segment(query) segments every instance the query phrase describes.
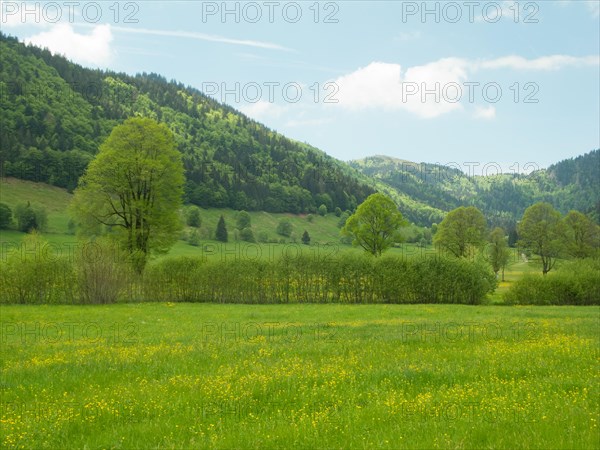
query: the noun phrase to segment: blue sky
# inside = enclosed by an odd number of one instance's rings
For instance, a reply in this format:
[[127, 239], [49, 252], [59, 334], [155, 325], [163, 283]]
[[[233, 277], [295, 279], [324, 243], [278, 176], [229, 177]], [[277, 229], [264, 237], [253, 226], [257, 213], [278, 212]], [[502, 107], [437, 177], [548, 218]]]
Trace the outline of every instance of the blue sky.
[[86, 66], [106, 68], [127, 73], [156, 72], [206, 92], [289, 137], [309, 143], [344, 161], [380, 153], [417, 162], [454, 163], [465, 167], [479, 162], [476, 171], [497, 162], [505, 171], [544, 166], [600, 147], [600, 1], [567, 0], [528, 2], [503, 1], [411, 2], [194, 2], [19, 2], [1, 1], [1, 26], [5, 32], [62, 54]]

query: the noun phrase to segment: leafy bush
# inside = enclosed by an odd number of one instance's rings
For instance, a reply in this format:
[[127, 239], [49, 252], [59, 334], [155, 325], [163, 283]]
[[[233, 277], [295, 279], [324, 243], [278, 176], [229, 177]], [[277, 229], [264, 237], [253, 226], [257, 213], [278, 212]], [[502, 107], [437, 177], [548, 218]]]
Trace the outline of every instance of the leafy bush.
[[143, 292], [145, 300], [152, 301], [195, 302], [202, 301], [199, 288], [204, 284], [202, 278], [203, 274], [200, 269], [203, 265], [201, 259], [188, 257], [174, 257], [164, 259], [154, 264], [150, 264], [146, 269], [144, 276]]
[[76, 260], [76, 270], [80, 299], [83, 303], [94, 304], [100, 304], [115, 303], [133, 275], [132, 266], [129, 262], [127, 254], [121, 250], [117, 244], [106, 239], [99, 239], [86, 245], [87, 250], [78, 253]]
[[12, 223], [12, 211], [9, 206], [3, 203], [0, 203], [0, 229], [6, 229], [10, 227]]
[[509, 304], [565, 305], [600, 305], [600, 260], [591, 258], [574, 261], [566, 264], [553, 273], [543, 276], [536, 274], [528, 274], [513, 284], [511, 288], [504, 296], [505, 302]]
[[65, 258], [56, 257], [52, 252], [52, 247], [38, 233], [34, 232], [25, 237], [20, 246], [14, 248], [7, 252], [6, 259], [0, 266], [0, 302], [5, 303], [38, 304], [73, 303], [76, 297], [76, 281], [72, 263]]
[[245, 228], [240, 231], [240, 238], [241, 240], [246, 242], [255, 243], [256, 241], [253, 230], [250, 228]]
[[279, 222], [276, 230], [279, 235], [286, 237], [290, 237], [292, 233], [293, 229], [293, 226], [290, 220], [286, 218], [282, 218]]
[[147, 265], [142, 278], [133, 273], [131, 262], [109, 241], [97, 240], [89, 250], [71, 260], [64, 258], [44, 258], [43, 242], [37, 234], [25, 238], [26, 251], [15, 250], [0, 268], [0, 300], [6, 303], [112, 303], [122, 299], [156, 301], [236, 303], [453, 303], [477, 304], [494, 288], [496, 280], [489, 266], [478, 262], [440, 257], [418, 258], [405, 258], [394, 256], [375, 258], [365, 254], [345, 253], [333, 256], [327, 253], [316, 253], [289, 255], [270, 261], [232, 259], [207, 261], [197, 257], [168, 257]]
[[197, 206], [193, 205], [188, 208], [186, 216], [186, 221], [187, 225], [191, 227], [198, 228], [200, 227], [202, 222], [200, 214], [200, 210]]
[[29, 232], [33, 230], [41, 231], [44, 230], [47, 222], [47, 214], [46, 209], [38, 205], [32, 205], [30, 202], [18, 204], [15, 208], [14, 215], [17, 221], [18, 229], [24, 232]]
[[193, 229], [189, 235], [188, 239], [188, 243], [193, 246], [199, 246], [201, 240], [199, 231], [197, 229]]
[[239, 230], [243, 230], [243, 229], [251, 227], [251, 218], [250, 214], [246, 211], [242, 210], [243, 211], [239, 211], [236, 215], [236, 228]]

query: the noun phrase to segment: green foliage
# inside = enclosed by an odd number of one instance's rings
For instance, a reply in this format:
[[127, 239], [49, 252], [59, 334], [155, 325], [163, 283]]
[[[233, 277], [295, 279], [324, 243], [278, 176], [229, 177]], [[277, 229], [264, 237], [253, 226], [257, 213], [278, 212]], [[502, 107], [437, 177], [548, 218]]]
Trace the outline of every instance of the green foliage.
[[520, 237], [520, 244], [525, 248], [540, 256], [543, 274], [546, 275], [554, 266], [558, 257], [564, 252], [564, 247], [565, 225], [561, 218], [561, 214], [557, 211], [548, 203], [537, 203], [527, 208], [518, 226], [518, 233]]
[[42, 231], [46, 228], [47, 220], [47, 213], [44, 207], [37, 205], [33, 205], [29, 202], [19, 204], [15, 207], [14, 214], [17, 224], [18, 230], [24, 232], [30, 232], [34, 230]]
[[324, 216], [327, 214], [328, 210], [326, 205], [325, 204], [321, 204], [318, 209], [318, 212], [320, 216]]
[[199, 232], [198, 229], [193, 229], [195, 230], [192, 230], [188, 238], [188, 242], [190, 245], [198, 247], [200, 245], [201, 241], [201, 237]]
[[504, 281], [504, 270], [509, 260], [510, 256], [507, 239], [505, 232], [502, 228], [496, 226], [490, 233], [485, 255], [488, 259], [491, 265], [493, 270], [496, 274], [502, 269], [503, 276], [502, 277], [502, 281]]
[[336, 217], [340, 217], [342, 213], [342, 212], [341, 208], [337, 207], [336, 206], [334, 213]]
[[217, 226], [215, 234], [215, 239], [222, 242], [228, 242], [228, 233], [223, 215], [221, 215], [219, 220]]
[[438, 226], [433, 239], [433, 243], [456, 257], [466, 257], [473, 253], [472, 249], [479, 247], [485, 242], [486, 220], [481, 211], [471, 205], [470, 207], [460, 207], [451, 211]]
[[52, 252], [52, 248], [44, 238], [34, 230], [24, 238], [20, 245], [5, 254], [6, 260], [0, 263], [0, 303], [40, 304], [71, 303], [77, 301], [76, 278], [73, 264], [65, 258], [57, 258]]
[[311, 240], [308, 231], [304, 230], [303, 234], [301, 238], [302, 243], [305, 245], [309, 245]]
[[[201, 269], [203, 265], [200, 258], [182, 257], [175, 257], [162, 260], [158, 263], [149, 265], [144, 276], [143, 292], [145, 297], [154, 301], [177, 302], [195, 302], [202, 301], [201, 294], [207, 287], [200, 284], [206, 281], [205, 276], [203, 279]], [[168, 291], [164, 286], [169, 286]]]
[[400, 242], [400, 236], [398, 232], [400, 227], [405, 225], [405, 221], [392, 200], [382, 194], [373, 194], [366, 199], [357, 209], [356, 213], [348, 218], [341, 232], [343, 235], [353, 237], [353, 246], [359, 246], [369, 253], [375, 256], [379, 256], [395, 242]]
[[12, 211], [9, 206], [3, 203], [0, 203], [0, 229], [9, 229], [12, 224]]
[[202, 223], [200, 212], [200, 210], [197, 206], [193, 205], [188, 208], [186, 216], [186, 222], [188, 226], [196, 228], [200, 228]]
[[75, 271], [78, 283], [78, 293], [81, 302], [88, 304], [102, 304], [115, 303], [131, 281], [133, 276], [128, 252], [122, 250], [116, 241], [103, 237], [87, 244], [87, 251], [78, 253], [75, 263]]
[[246, 211], [242, 210], [237, 213], [236, 218], [236, 228], [239, 230], [243, 230], [243, 229], [251, 227], [251, 218], [250, 214]]
[[[152, 74], [139, 74], [135, 76], [81, 67], [45, 50], [19, 43], [16, 39], [0, 34], [0, 89], [3, 93], [0, 108], [0, 122], [10, 133], [2, 136], [4, 176], [11, 176], [73, 189], [98, 148], [116, 124], [135, 116], [149, 117], [165, 123], [174, 134], [186, 171], [185, 200], [198, 206], [297, 213], [307, 212], [324, 202], [330, 211], [335, 206], [351, 209], [375, 190], [344, 164], [310, 146], [287, 138], [269, 129], [228, 106], [221, 104], [197, 90]], [[90, 96], [90, 86], [95, 94]]]
[[571, 256], [577, 258], [584, 258], [593, 256], [597, 252], [600, 247], [600, 227], [596, 224], [587, 216], [577, 211], [570, 211], [564, 219], [566, 240], [565, 251]]
[[179, 257], [165, 259], [150, 265], [146, 273], [147, 297], [159, 301], [183, 301], [229, 303], [327, 303], [331, 302], [350, 303], [452, 303], [475, 304], [482, 302], [486, 295], [494, 290], [496, 283], [495, 276], [486, 264], [473, 263], [465, 260], [441, 258], [419, 258], [405, 259], [392, 256], [374, 259], [365, 255], [345, 254], [338, 256], [317, 257], [304, 255], [267, 261], [239, 260], [225, 260], [203, 261], [199, 258]]
[[180, 153], [176, 150], [173, 136], [166, 126], [146, 118], [133, 118], [114, 128], [108, 139], [103, 143], [97, 156], [90, 164], [75, 193], [72, 204], [72, 211], [83, 225], [83, 232], [88, 235], [99, 234], [102, 225], [110, 227], [110, 234], [129, 252], [136, 255], [134, 262], [138, 271], [142, 271], [151, 252], [166, 252], [176, 240], [181, 226], [178, 214], [181, 202], [184, 177]]
[[350, 216], [351, 214], [347, 212], [343, 212], [340, 216], [339, 221], [338, 221], [337, 225], [339, 228], [343, 228], [345, 226], [346, 222]]
[[[589, 215], [600, 224], [600, 192], [597, 188], [600, 178], [600, 150], [595, 150], [587, 154], [552, 165], [546, 170], [536, 170], [528, 175], [510, 173], [487, 176], [468, 175], [456, 167], [406, 161], [384, 156], [375, 156], [351, 162], [351, 166], [367, 176], [374, 178], [378, 190], [387, 194], [397, 203], [407, 219], [419, 225], [426, 226], [442, 220], [444, 213], [460, 206], [474, 206], [481, 210], [493, 226], [501, 226], [511, 234], [514, 226], [527, 207], [537, 202], [548, 201], [563, 214], [574, 208]], [[477, 171], [486, 172], [483, 167], [477, 167]]]
[[600, 283], [598, 283], [598, 275], [600, 271], [600, 260], [588, 258], [570, 262], [559, 268], [553, 273], [543, 277], [535, 274], [527, 274], [512, 285], [509, 291], [505, 293], [504, 300], [510, 304], [560, 305], [600, 305]]
[[290, 237], [292, 234], [293, 230], [293, 226], [291, 222], [288, 218], [282, 218], [279, 222], [277, 226], [276, 232], [280, 235], [286, 237]]
[[306, 216], [306, 220], [310, 223], [313, 223], [314, 219], [314, 218], [313, 214], [309, 214]]
[[240, 238], [241, 240], [246, 242], [255, 243], [256, 241], [253, 230], [250, 228], [245, 228], [240, 231]]

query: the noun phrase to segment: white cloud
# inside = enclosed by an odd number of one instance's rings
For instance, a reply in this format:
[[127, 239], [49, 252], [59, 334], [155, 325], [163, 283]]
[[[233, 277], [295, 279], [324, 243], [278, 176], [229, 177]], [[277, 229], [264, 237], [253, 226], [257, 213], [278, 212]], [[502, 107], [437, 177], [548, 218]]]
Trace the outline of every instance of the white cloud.
[[52, 27], [49, 31], [44, 31], [24, 40], [25, 42], [34, 45], [47, 48], [52, 52], [56, 54], [61, 54], [74, 61], [82, 64], [98, 66], [106, 66], [110, 61], [112, 56], [111, 43], [113, 39], [111, 28], [108, 24], [94, 26], [90, 34], [80, 34], [74, 31], [73, 27], [68, 24], [59, 24]]
[[546, 56], [534, 59], [527, 59], [520, 56], [513, 55], [494, 59], [475, 64], [475, 67], [479, 67], [485, 69], [503, 69], [505, 68], [517, 70], [540, 70], [544, 71], [557, 70], [571, 66], [575, 67], [588, 66], [598, 66], [600, 63], [600, 56], [594, 56], [576, 57], [568, 55], [554, 55]]
[[477, 106], [475, 107], [475, 111], [473, 115], [473, 117], [477, 119], [490, 120], [495, 118], [496, 116], [496, 111], [495, 107], [490, 105], [491, 106], [485, 107]]
[[374, 62], [365, 67], [335, 80], [339, 90], [337, 95], [340, 106], [353, 110], [368, 108], [382, 108], [390, 110], [405, 110], [425, 118], [432, 118], [463, 107], [457, 102], [448, 101], [443, 96], [427, 95], [423, 96], [422, 86], [430, 87], [439, 83], [440, 88], [453, 83], [460, 83], [466, 79], [466, 61], [456, 58], [447, 58], [421, 66], [414, 66], [403, 72], [400, 65], [378, 62]]
[[[584, 67], [600, 65], [600, 58], [596, 56], [577, 57], [568, 55], [554, 55], [531, 59], [513, 55], [494, 59], [477, 61], [458, 58], [446, 58], [418, 66], [409, 67], [405, 70], [398, 64], [379, 62], [373, 62], [367, 66], [340, 77], [335, 80], [339, 90], [336, 96], [339, 100], [338, 106], [353, 111], [367, 109], [403, 110], [424, 118], [434, 118], [444, 114], [463, 109], [461, 101], [468, 97], [469, 90], [464, 83], [468, 81], [477, 81], [469, 78], [475, 71], [498, 69], [547, 71], [563, 69], [569, 67]], [[487, 107], [476, 111], [474, 117], [489, 119], [495, 118], [496, 108]]]

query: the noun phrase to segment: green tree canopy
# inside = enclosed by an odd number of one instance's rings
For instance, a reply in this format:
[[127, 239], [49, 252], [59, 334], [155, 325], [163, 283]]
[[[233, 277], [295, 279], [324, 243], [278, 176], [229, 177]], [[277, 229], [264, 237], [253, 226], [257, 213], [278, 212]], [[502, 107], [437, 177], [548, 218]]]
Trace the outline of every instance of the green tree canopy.
[[301, 238], [302, 243], [305, 245], [309, 245], [311, 239], [309, 234], [305, 229]]
[[221, 215], [218, 222], [215, 235], [216, 240], [223, 242], [228, 242], [228, 234], [224, 217], [225, 216]]
[[197, 206], [193, 205], [188, 208], [186, 220], [188, 226], [196, 228], [200, 227], [202, 222], [200, 214], [200, 210]]
[[282, 218], [279, 222], [276, 230], [279, 235], [286, 237], [290, 237], [292, 233], [293, 229], [293, 226], [290, 220], [286, 218]]
[[33, 205], [29, 202], [25, 203], [21, 203], [16, 206], [14, 211], [14, 215], [17, 222], [17, 226], [20, 231], [26, 232], [30, 232], [33, 230], [41, 231], [45, 229], [47, 222], [47, 213], [44, 207], [37, 205]]
[[441, 223], [437, 227], [433, 241], [434, 244], [448, 251], [456, 257], [466, 257], [472, 248], [481, 246], [485, 242], [486, 220], [482, 212], [474, 206], [460, 207], [450, 211]]
[[131, 118], [113, 129], [110, 135], [101, 146], [98, 154], [79, 181], [72, 203], [72, 211], [82, 224], [82, 232], [89, 234], [102, 233], [102, 224], [110, 229], [110, 235], [119, 240], [132, 257], [136, 270], [142, 271], [151, 252], [166, 252], [177, 239], [181, 224], [178, 216], [183, 190], [184, 176], [180, 153], [176, 149], [173, 135], [166, 126], [147, 118]]
[[548, 203], [537, 203], [526, 209], [522, 219], [518, 225], [518, 233], [520, 237], [520, 244], [540, 256], [543, 274], [546, 275], [554, 266], [556, 262], [556, 258], [564, 251], [564, 241], [565, 237], [564, 228], [564, 224], [561, 220], [561, 214], [557, 211]]
[[504, 270], [509, 260], [510, 254], [507, 237], [504, 229], [497, 227], [490, 232], [486, 255], [496, 275], [502, 268], [502, 281], [504, 281]]
[[243, 230], [243, 229], [251, 227], [251, 218], [250, 214], [246, 211], [242, 210], [237, 213], [236, 220], [236, 228], [239, 230]]
[[9, 206], [3, 203], [0, 203], [0, 229], [4, 229], [9, 228], [12, 222], [12, 211]]
[[376, 193], [371, 195], [359, 206], [354, 214], [348, 218], [344, 226], [341, 231], [342, 235], [352, 237], [352, 241], [353, 245], [362, 247], [366, 251], [378, 257], [395, 242], [400, 242], [399, 228], [406, 224], [406, 223], [394, 202], [384, 195], [380, 193]]
[[600, 246], [600, 227], [593, 222], [588, 216], [577, 211], [570, 211], [564, 219], [566, 238], [566, 250], [569, 255], [576, 258], [583, 258], [593, 256]]

